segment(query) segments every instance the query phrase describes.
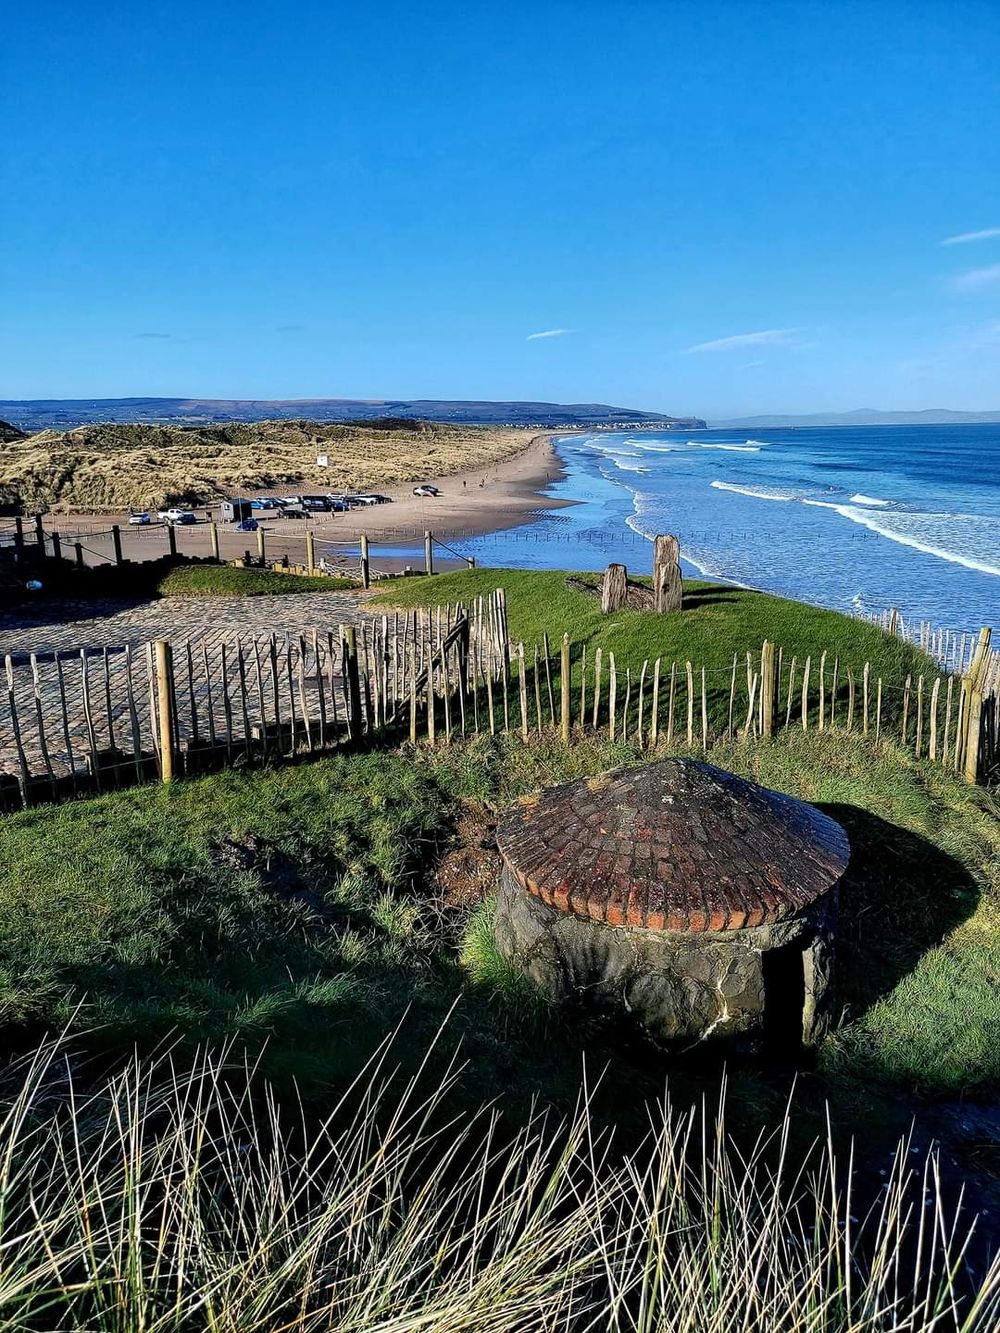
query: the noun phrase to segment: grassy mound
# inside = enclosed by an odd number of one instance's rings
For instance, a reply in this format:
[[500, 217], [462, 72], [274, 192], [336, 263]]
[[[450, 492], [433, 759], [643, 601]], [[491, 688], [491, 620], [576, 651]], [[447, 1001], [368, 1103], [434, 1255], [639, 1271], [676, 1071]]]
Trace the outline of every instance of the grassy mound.
[[801, 664], [809, 653], [817, 664], [820, 653], [826, 649], [831, 668], [835, 657], [857, 671], [870, 659], [873, 674], [901, 681], [908, 672], [933, 673], [933, 664], [922, 652], [873, 626], [821, 608], [759, 592], [697, 580], [684, 580], [684, 608], [679, 614], [662, 616], [627, 609], [608, 616], [601, 615], [597, 575], [573, 575], [556, 571], [474, 569], [429, 577], [420, 576], [397, 581], [379, 592], [375, 603], [407, 608], [471, 600], [502, 587], [507, 593], [510, 636], [530, 646], [541, 642], [546, 631], [554, 647], [567, 632], [577, 649], [586, 644], [590, 656], [598, 646], [632, 668], [661, 656], [664, 663], [691, 661], [696, 668], [728, 673], [735, 653], [742, 663], [746, 651], [758, 652], [765, 637], [784, 649], [786, 664], [794, 653]]

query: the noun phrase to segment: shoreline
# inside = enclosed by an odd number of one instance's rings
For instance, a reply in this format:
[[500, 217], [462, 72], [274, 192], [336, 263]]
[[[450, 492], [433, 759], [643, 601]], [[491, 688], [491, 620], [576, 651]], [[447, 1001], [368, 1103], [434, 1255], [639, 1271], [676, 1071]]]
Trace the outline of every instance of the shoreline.
[[[568, 431], [536, 432], [522, 448], [501, 460], [422, 479], [442, 492], [438, 497], [418, 497], [412, 493], [417, 480], [381, 487], [392, 503], [349, 510], [345, 513], [316, 513], [306, 521], [265, 517], [260, 521], [269, 559], [286, 557], [295, 564], [304, 562], [306, 530], [314, 533], [317, 562], [324, 557], [329, 567], [356, 569], [359, 539], [366, 536], [382, 570], [393, 573], [412, 563], [407, 555], [393, 553], [417, 546], [421, 551], [426, 530], [443, 542], [499, 532], [527, 524], [539, 513], [572, 505], [575, 501], [554, 499], [544, 492], [567, 471], [552, 441]], [[167, 530], [162, 524], [130, 528], [123, 514], [111, 513], [87, 516], [49, 515], [46, 531], [59, 530], [65, 547], [79, 538], [87, 564], [113, 560], [110, 526], [117, 523], [125, 560], [153, 560], [167, 553]], [[174, 529], [178, 550], [183, 555], [205, 558], [212, 552], [208, 516], [217, 517], [218, 505], [196, 507], [199, 523]], [[235, 560], [256, 550], [257, 534], [238, 532], [233, 525], [217, 525], [222, 560]], [[438, 562], [442, 568], [462, 566], [441, 553]]]

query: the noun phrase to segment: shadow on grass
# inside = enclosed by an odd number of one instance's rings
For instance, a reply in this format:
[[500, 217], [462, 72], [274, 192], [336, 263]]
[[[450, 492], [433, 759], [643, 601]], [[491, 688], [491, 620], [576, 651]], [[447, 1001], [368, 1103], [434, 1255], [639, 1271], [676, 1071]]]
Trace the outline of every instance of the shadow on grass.
[[830, 803], [819, 807], [843, 826], [851, 843], [851, 860], [841, 885], [838, 939], [838, 986], [851, 1018], [856, 1019], [891, 990], [919, 964], [921, 958], [975, 912], [980, 896], [979, 886], [963, 865], [929, 840], [853, 805]]

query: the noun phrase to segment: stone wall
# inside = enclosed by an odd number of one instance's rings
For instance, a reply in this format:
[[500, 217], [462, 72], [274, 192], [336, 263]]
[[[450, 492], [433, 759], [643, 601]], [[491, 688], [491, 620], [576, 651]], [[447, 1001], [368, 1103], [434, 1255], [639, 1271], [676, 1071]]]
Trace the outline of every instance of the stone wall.
[[710, 1037], [763, 1034], [765, 1027], [764, 953], [793, 944], [802, 948], [801, 1036], [804, 1044], [815, 1044], [826, 1031], [832, 1001], [831, 970], [837, 894], [835, 888], [797, 916], [755, 928], [689, 934], [610, 926], [549, 906], [521, 887], [508, 867], [504, 867], [496, 916], [496, 937], [501, 952], [520, 967], [540, 991], [556, 1002], [586, 1005], [629, 1015], [658, 1040], [689, 1046]]

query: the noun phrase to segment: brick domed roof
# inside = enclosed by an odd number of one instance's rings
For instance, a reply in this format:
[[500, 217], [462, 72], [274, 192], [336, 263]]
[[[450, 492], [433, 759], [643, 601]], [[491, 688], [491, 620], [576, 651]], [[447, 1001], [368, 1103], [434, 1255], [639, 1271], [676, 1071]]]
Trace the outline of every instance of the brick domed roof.
[[701, 761], [669, 759], [551, 788], [514, 806], [501, 820], [497, 837], [502, 858], [522, 887], [556, 908], [611, 925], [675, 932], [723, 931], [765, 925], [797, 914], [839, 881], [851, 854], [846, 834], [836, 822], [805, 802], [772, 791]]

